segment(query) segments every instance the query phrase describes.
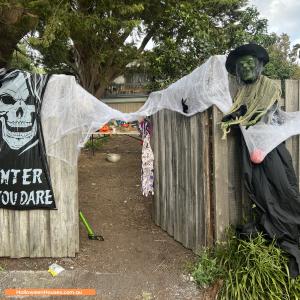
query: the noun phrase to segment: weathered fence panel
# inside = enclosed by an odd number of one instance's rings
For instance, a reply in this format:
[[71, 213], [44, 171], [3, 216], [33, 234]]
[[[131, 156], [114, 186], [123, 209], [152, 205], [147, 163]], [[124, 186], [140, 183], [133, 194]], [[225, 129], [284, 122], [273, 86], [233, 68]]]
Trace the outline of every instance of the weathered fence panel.
[[[30, 257], [74, 257], [79, 250], [79, 228], [78, 205], [78, 186], [77, 167], [72, 167], [66, 163], [54, 157], [48, 157], [50, 172], [57, 210], [37, 210], [23, 211], [0, 209], [0, 257], [9, 257], [13, 258]], [[57, 143], [56, 147], [65, 149], [69, 155], [75, 155], [77, 140], [75, 135], [68, 135], [62, 139], [60, 143]], [[43, 134], [47, 134], [47, 127]]]
[[[153, 216], [156, 224], [160, 226], [186, 247], [196, 252], [202, 247], [209, 245], [215, 240], [223, 239], [225, 229], [231, 224], [236, 224], [250, 217], [250, 205], [247, 194], [244, 188], [241, 167], [241, 136], [239, 130], [232, 130], [225, 141], [221, 139], [222, 135], [220, 124], [222, 113], [214, 106], [207, 111], [188, 118], [171, 111], [162, 111], [153, 116], [153, 141], [155, 160], [155, 190]], [[300, 110], [300, 81], [294, 80], [288, 80], [284, 82], [285, 96], [281, 100], [280, 105], [287, 111], [295, 111]], [[295, 169], [298, 179], [300, 175], [300, 136], [295, 136], [285, 142], [292, 156]], [[233, 96], [236, 91], [236, 86], [231, 82], [231, 90]]]
[[177, 113], [164, 110], [153, 116], [153, 147], [155, 155], [155, 191], [153, 213], [155, 223], [160, 226], [186, 247], [193, 249], [196, 251], [202, 246], [211, 244], [213, 239], [209, 178], [211, 176], [209, 150], [209, 132], [208, 111], [202, 114], [198, 114], [190, 118], [185, 117]]
[[125, 113], [133, 112], [139, 110], [144, 104], [147, 99], [147, 96], [138, 96], [134, 94], [130, 95], [132, 96], [129, 95], [121, 97], [111, 98], [105, 98], [101, 99], [104, 103], [113, 108]]

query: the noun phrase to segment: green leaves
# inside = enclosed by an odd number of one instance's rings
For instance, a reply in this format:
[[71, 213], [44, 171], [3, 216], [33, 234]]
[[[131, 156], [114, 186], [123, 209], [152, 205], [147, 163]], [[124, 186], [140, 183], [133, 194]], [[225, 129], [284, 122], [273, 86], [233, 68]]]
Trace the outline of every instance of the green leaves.
[[[229, 50], [237, 46], [254, 40], [258, 41], [267, 40], [267, 21], [260, 18], [257, 9], [253, 8], [244, 8], [246, 1], [236, 0], [237, 1], [205, 0], [200, 1], [183, 1], [168, 8], [168, 12], [173, 19], [166, 21], [164, 18], [164, 24], [160, 28], [154, 38], [156, 46], [149, 55], [149, 73], [153, 74], [155, 78], [152, 88], [161, 88], [189, 73], [212, 55], [217, 54], [225, 54]], [[160, 56], [160, 60], [156, 59]]]
[[[22, 0], [6, 1], [0, 2], [0, 18], [6, 16], [9, 22], [16, 22], [14, 26], [0, 27], [0, 38], [7, 41], [3, 50], [0, 49], [0, 58], [8, 60], [22, 36], [35, 49], [41, 53], [36, 64], [43, 64], [46, 71], [73, 73], [87, 90], [100, 98], [110, 82], [126, 71], [126, 65], [137, 61], [153, 80], [150, 88], [155, 90], [163, 88], [190, 72], [214, 54], [224, 54], [237, 46], [251, 41], [255, 41], [270, 49], [271, 61], [265, 73], [273, 78], [286, 78], [300, 76], [300, 72], [291, 59], [280, 56], [287, 48], [277, 47], [278, 41], [276, 36], [267, 33], [267, 20], [261, 18], [256, 8], [246, 6], [247, 0], [128, 0], [118, 0], [114, 1], [104, 0], [36, 0], [26, 1]], [[144, 50], [149, 41], [152, 41], [152, 49]]]
[[217, 258], [213, 256], [209, 249], [204, 249], [202, 253], [200, 255], [199, 260], [195, 267], [194, 267], [192, 271], [192, 275], [195, 280], [201, 288], [206, 288], [219, 278], [220, 278], [223, 273], [223, 272], [219, 265], [218, 266]]
[[289, 36], [286, 34], [282, 34], [279, 36], [273, 33], [273, 44], [269, 45], [268, 50], [270, 58], [270, 62], [266, 66], [264, 74], [271, 78], [277, 79], [281, 79], [283, 80], [292, 78], [295, 79], [300, 79], [300, 67], [295, 63], [297, 50], [297, 44], [293, 50], [291, 50], [291, 44]]
[[256, 300], [295, 300], [300, 298], [300, 279], [291, 279], [288, 272], [287, 259], [286, 255], [277, 247], [275, 241], [267, 242], [261, 234], [247, 241], [239, 239], [230, 233], [226, 242], [217, 244], [214, 249], [206, 249], [200, 254], [198, 263], [196, 265], [192, 274], [198, 284], [202, 288], [212, 284], [219, 279], [223, 279], [224, 284], [219, 294], [219, 300], [226, 300], [230, 299], [241, 300], [247, 299]]

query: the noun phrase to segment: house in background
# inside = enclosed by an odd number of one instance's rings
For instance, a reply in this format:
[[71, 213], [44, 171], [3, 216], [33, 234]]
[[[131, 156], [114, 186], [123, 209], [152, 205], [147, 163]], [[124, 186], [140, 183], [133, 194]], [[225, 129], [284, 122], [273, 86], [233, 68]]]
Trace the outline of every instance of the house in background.
[[117, 77], [109, 87], [107, 88], [104, 96], [101, 100], [108, 105], [113, 108], [125, 113], [137, 111], [141, 107], [143, 106], [148, 97], [149, 92], [148, 88], [150, 81], [150, 77], [144, 72], [132, 69], [131, 66], [128, 66], [129, 71], [124, 75]]

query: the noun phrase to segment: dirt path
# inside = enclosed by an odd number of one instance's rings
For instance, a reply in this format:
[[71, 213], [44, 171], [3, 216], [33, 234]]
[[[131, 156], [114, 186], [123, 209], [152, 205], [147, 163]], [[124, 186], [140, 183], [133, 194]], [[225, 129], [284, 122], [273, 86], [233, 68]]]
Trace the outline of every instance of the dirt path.
[[[80, 208], [88, 219], [95, 232], [104, 236], [105, 242], [88, 240], [84, 227], [80, 223], [80, 251], [76, 258], [48, 259], [0, 259], [0, 265], [6, 270], [47, 270], [49, 264], [55, 262], [61, 265], [71, 272], [87, 272], [98, 277], [95, 283], [98, 294], [103, 296], [98, 299], [163, 299], [202, 299], [194, 283], [187, 281], [184, 276], [187, 264], [195, 259], [195, 255], [174, 240], [152, 222], [151, 217], [151, 198], [146, 198], [141, 195], [140, 188], [140, 158], [141, 146], [139, 141], [124, 136], [111, 138], [93, 157], [89, 151], [82, 151], [79, 163], [79, 194]], [[117, 163], [110, 163], [105, 160], [106, 152], [121, 153], [121, 160]], [[85, 281], [77, 282], [83, 288]], [[90, 284], [94, 280], [89, 279]]]

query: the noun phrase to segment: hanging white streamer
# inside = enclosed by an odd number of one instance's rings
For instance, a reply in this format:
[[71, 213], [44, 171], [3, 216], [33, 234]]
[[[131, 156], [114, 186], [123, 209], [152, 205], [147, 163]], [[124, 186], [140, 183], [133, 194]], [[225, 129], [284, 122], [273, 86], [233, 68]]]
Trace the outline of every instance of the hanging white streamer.
[[[90, 94], [79, 85], [72, 76], [62, 75], [53, 75], [50, 79], [45, 94], [42, 109], [42, 121], [44, 128], [51, 128], [47, 134], [47, 154], [63, 160], [72, 165], [76, 165], [80, 147], [88, 140], [90, 134], [106, 123], [113, 119], [127, 121], [133, 121], [154, 114], [160, 110], [165, 109], [172, 110], [187, 116], [191, 116], [207, 109], [214, 104], [224, 113], [228, 112], [232, 105], [232, 99], [230, 95], [228, 76], [225, 66], [226, 56], [217, 55], [210, 58], [203, 64], [197, 68], [193, 72], [174, 83], [164, 90], [151, 93], [144, 106], [136, 112], [128, 113], [123, 113], [108, 106]], [[263, 157], [283, 141], [293, 135], [300, 133], [300, 112], [287, 113], [279, 111], [283, 118], [282, 124], [270, 123], [262, 121], [248, 129], [241, 128], [250, 153], [259, 150]], [[74, 140], [74, 147], [78, 147], [77, 155], [71, 156], [62, 149], [54, 146], [61, 138], [73, 132], [79, 138]], [[188, 107], [187, 113], [183, 113], [182, 99], [186, 99], [185, 103]]]
[[[162, 109], [169, 109], [190, 116], [205, 110], [213, 104], [217, 105], [224, 112], [230, 109], [232, 102], [229, 91], [227, 72], [224, 66], [225, 62], [225, 56], [213, 56], [205, 63], [196, 69], [190, 74], [177, 81], [164, 90], [151, 93], [144, 106], [136, 112], [128, 113], [123, 113], [108, 106], [82, 88], [76, 81], [74, 77], [65, 75], [53, 75], [50, 79], [45, 92], [42, 109], [42, 119], [43, 127], [48, 128], [47, 135], [47, 154], [63, 160], [72, 165], [76, 165], [80, 147], [82, 147], [92, 133], [108, 122], [113, 119], [125, 121], [134, 121], [153, 114]], [[78, 147], [78, 154], [71, 156], [62, 149], [54, 146], [65, 136], [72, 133], [79, 138], [73, 141], [74, 147]], [[187, 99], [186, 102], [189, 108], [187, 114], [183, 113], [181, 99]]]

